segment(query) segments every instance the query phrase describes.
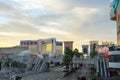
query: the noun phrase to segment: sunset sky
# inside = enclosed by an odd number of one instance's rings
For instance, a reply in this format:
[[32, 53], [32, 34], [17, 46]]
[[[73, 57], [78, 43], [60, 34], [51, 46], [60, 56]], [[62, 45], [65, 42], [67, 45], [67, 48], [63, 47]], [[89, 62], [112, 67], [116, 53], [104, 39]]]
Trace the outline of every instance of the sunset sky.
[[22, 40], [33, 40], [54, 37], [58, 40], [62, 41], [67, 40], [74, 41], [74, 48], [76, 48], [80, 49], [81, 45], [83, 44], [87, 44], [92, 40], [98, 40], [99, 42], [104, 41], [112, 41], [116, 43], [116, 24], [115, 22], [110, 20], [109, 5], [109, 0], [0, 0], [0, 47], [4, 47], [11, 46], [19, 45], [19, 41]]

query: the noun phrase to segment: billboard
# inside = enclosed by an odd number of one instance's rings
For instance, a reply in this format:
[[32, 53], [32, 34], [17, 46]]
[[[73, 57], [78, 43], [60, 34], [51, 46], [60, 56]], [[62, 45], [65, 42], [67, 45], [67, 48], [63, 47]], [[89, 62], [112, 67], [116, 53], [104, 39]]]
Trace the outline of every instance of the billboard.
[[119, 2], [119, 0], [110, 0], [110, 16], [111, 20], [116, 20], [116, 13]]
[[41, 42], [42, 51], [41, 49], [42, 53], [55, 53], [56, 49], [55, 51], [56, 46], [55, 48], [56, 44], [56, 39], [54, 38], [51, 38], [47, 39], [42, 39]]
[[114, 5], [113, 6], [114, 12], [115, 14], [118, 6], [119, 0], [114, 0]]
[[52, 43], [48, 43], [47, 45], [46, 43], [46, 51], [48, 52], [52, 52]]
[[115, 44], [113, 42], [107, 41], [102, 41], [102, 45], [105, 46], [113, 46]]
[[82, 45], [82, 51], [84, 54], [88, 54], [88, 45]]
[[73, 41], [65, 41], [64, 44], [64, 51], [67, 47], [68, 48], [72, 50], [73, 50]]

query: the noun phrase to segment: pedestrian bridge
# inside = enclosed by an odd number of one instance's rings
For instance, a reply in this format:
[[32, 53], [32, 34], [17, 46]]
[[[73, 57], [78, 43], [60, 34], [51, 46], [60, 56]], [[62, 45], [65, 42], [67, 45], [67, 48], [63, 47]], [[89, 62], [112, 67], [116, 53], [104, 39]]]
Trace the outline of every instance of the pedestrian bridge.
[[80, 63], [85, 64], [95, 64], [96, 66], [96, 61], [99, 59], [95, 58], [86, 59], [74, 58], [73, 61], [73, 63], [80, 64]]

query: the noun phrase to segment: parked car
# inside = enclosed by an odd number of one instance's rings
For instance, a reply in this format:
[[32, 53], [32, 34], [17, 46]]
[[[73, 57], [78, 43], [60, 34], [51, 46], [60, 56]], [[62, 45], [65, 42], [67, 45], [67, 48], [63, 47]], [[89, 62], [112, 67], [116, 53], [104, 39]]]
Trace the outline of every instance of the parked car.
[[66, 72], [67, 71], [67, 67], [65, 66], [63, 66], [62, 69], [63, 72]]

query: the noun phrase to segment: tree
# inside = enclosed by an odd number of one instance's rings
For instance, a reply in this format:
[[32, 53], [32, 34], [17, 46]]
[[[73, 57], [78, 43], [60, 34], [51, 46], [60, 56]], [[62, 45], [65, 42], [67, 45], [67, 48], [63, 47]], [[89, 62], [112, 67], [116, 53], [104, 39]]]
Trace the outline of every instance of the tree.
[[9, 66], [10, 62], [11, 61], [6, 61], [4, 64], [4, 66], [8, 68], [10, 65]]
[[10, 67], [11, 59], [9, 58], [7, 58], [4, 64], [5, 67], [9, 68]]
[[13, 61], [11, 64], [12, 67], [17, 68], [26, 68], [27, 65], [24, 63], [22, 63], [17, 61]]
[[[80, 57], [80, 55], [82, 55], [82, 53], [79, 52], [79, 50], [76, 48], [72, 51], [71, 49], [68, 48], [65, 49], [65, 55], [64, 55], [63, 61], [64, 63], [68, 63], [69, 60], [69, 63], [72, 62], [73, 56]], [[68, 61], [66, 59], [69, 59]], [[64, 61], [67, 61], [67, 62]], [[68, 58], [68, 57], [70, 57]], [[65, 59], [64, 59], [65, 58]], [[70, 59], [69, 58], [70, 58]]]
[[73, 54], [77, 57], [79, 58], [82, 54], [82, 52], [81, 54], [77, 48], [75, 50], [74, 48]]
[[73, 55], [74, 55], [72, 50], [68, 48], [65, 49], [65, 54], [63, 58], [63, 63], [69, 64], [72, 60]]
[[70, 55], [66, 54], [65, 55], [63, 58], [63, 63], [68, 64], [69, 64], [71, 60]]
[[72, 55], [72, 50], [67, 47], [66, 49], [65, 47], [65, 52], [63, 53], [70, 55]]
[[65, 50], [65, 54], [63, 58], [63, 62], [66, 66], [68, 71], [69, 66], [73, 67], [72, 66], [72, 65], [69, 64], [72, 62], [73, 56], [77, 55], [75, 56], [79, 57], [81, 57], [79, 56], [83, 54], [82, 53], [81, 54], [77, 48], [76, 49], [75, 48], [73, 52], [71, 49], [67, 48]]
[[93, 58], [97, 56], [98, 56], [98, 52], [96, 51], [94, 51], [90, 53], [91, 58]]

